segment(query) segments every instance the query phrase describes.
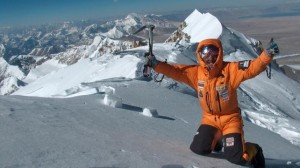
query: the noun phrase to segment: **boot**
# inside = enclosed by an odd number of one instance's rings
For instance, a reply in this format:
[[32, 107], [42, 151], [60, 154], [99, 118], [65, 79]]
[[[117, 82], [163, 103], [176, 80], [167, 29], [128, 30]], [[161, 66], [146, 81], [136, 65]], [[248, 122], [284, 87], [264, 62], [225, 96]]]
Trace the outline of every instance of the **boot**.
[[220, 141], [219, 139], [213, 150], [215, 152], [221, 152], [221, 151], [223, 147], [223, 142], [221, 137]]
[[265, 159], [264, 157], [262, 148], [258, 145], [256, 144], [254, 144], [257, 150], [257, 152], [253, 159], [251, 160], [251, 164], [252, 164], [254, 168], [265, 168]]

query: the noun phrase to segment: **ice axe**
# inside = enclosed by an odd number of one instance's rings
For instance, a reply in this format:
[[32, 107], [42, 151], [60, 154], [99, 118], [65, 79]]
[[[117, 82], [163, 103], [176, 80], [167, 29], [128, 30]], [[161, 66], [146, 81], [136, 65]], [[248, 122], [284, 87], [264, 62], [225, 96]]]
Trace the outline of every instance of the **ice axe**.
[[[132, 34], [136, 34], [140, 32], [145, 29], [149, 30], [148, 31], [148, 38], [149, 48], [148, 52], [144, 54], [145, 60], [145, 62], [143, 72], [143, 76], [146, 77], [150, 77], [151, 75], [151, 68], [148, 64], [147, 65], [148, 61], [146, 57], [150, 58], [150, 60], [153, 55], [154, 57], [153, 52], [153, 31], [155, 27], [156, 26], [149, 24], [151, 25], [145, 25], [143, 26], [135, 32]], [[164, 76], [159, 80], [157, 80], [157, 78], [158, 74], [156, 74], [154, 80], [157, 82], [161, 82], [163, 80]]]

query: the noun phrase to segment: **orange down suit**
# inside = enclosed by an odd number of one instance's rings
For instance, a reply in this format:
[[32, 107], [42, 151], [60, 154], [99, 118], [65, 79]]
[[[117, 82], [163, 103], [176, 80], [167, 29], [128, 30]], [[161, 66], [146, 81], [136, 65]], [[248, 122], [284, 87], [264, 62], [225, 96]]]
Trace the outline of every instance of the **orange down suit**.
[[[172, 65], [162, 62], [161, 62], [155, 67], [155, 71], [163, 74], [177, 81], [182, 82], [194, 88], [197, 92], [200, 105], [203, 111], [203, 116], [201, 124], [211, 125], [219, 130], [223, 136], [230, 133], [239, 133], [243, 136], [243, 124], [237, 98], [237, 89], [241, 83], [246, 80], [254, 77], [264, 71], [267, 65], [271, 62], [272, 58], [264, 51], [260, 54], [260, 56], [253, 60], [242, 61], [238, 62], [223, 62], [223, 51], [221, 41], [217, 39], [206, 39], [208, 40], [201, 41], [198, 46], [196, 52], [199, 65], [186, 65], [176, 64]], [[200, 50], [204, 45], [212, 45], [219, 47], [219, 52], [218, 57], [211, 70], [208, 71], [205, 63], [202, 59], [199, 53]], [[243, 156], [246, 160], [251, 159], [252, 156]], [[246, 150], [245, 143], [244, 145], [244, 153]]]

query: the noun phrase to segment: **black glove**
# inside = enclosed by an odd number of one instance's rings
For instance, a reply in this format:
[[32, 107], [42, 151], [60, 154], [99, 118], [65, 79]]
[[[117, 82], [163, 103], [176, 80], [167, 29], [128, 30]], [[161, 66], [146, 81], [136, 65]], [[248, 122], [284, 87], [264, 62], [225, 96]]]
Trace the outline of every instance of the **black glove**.
[[160, 62], [160, 60], [159, 62], [153, 54], [150, 55], [147, 51], [144, 56], [145, 56], [146, 60], [145, 65], [150, 67], [155, 68]]
[[279, 54], [279, 50], [278, 46], [275, 42], [271, 42], [270, 44], [269, 42], [269, 45], [267, 49], [268, 54], [272, 57], [273, 57], [278, 54]]
[[279, 54], [278, 51], [278, 49], [274, 48], [271, 48], [267, 49], [268, 54], [272, 57], [274, 57], [274, 56]]

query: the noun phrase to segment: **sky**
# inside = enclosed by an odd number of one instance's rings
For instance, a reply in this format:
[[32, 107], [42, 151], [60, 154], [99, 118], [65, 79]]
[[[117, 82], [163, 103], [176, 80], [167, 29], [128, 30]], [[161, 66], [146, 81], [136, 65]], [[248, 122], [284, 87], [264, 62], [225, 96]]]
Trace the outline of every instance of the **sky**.
[[40, 24], [58, 22], [75, 20], [88, 19], [102, 18], [106, 17], [126, 15], [130, 13], [147, 13], [147, 14], [167, 13], [173, 11], [191, 9], [191, 11], [196, 8], [201, 9], [219, 7], [231, 7], [244, 6], [263, 5], [280, 3], [284, 3], [298, 0], [289, 0], [283, 2], [279, 0], [267, 0], [262, 2], [258, 0], [249, 1], [245, 0], [228, 0], [224, 1], [220, 0], [188, 0], [184, 1], [180, 0], [107, 0], [0, 0], [0, 27], [19, 25], [23, 25]]
[[[189, 146], [199, 126], [202, 113], [195, 91], [190, 88], [165, 77], [161, 84], [146, 80], [137, 75], [139, 64], [143, 62], [141, 58], [148, 49], [147, 45], [128, 50], [122, 54], [108, 54], [100, 55], [98, 51], [102, 41], [98, 38], [89, 46], [78, 50], [78, 55], [84, 56], [86, 52], [91, 54], [72, 65], [62, 66], [58, 60], [52, 59], [47, 61], [31, 70], [27, 77], [31, 77], [27, 85], [21, 88], [13, 95], [0, 97], [0, 167], [39, 167], [80, 168], [84, 167], [149, 168], [193, 168], [218, 167], [227, 168], [238, 167], [223, 159], [222, 155], [216, 154], [211, 157], [196, 155], [190, 151]], [[272, 78], [268, 79], [264, 72], [252, 79], [243, 82], [238, 91], [239, 103], [242, 114], [246, 141], [256, 143], [262, 146], [266, 160], [267, 167], [278, 168], [286, 167], [291, 168], [296, 168], [300, 166], [300, 114], [300, 87], [298, 83], [290, 79], [273, 66]], [[239, 44], [238, 49], [226, 56], [224, 61], [255, 58], [256, 54], [247, 51], [254, 51], [252, 41], [242, 34], [236, 31], [224, 29], [222, 42], [229, 45], [224, 46], [225, 53], [231, 45]], [[168, 59], [170, 63], [194, 64], [197, 59], [188, 44], [184, 47], [176, 47], [172, 44], [162, 43], [155, 43], [153, 47], [157, 59], [162, 60]], [[188, 19], [186, 29], [192, 37], [202, 27], [201, 32], [222, 27], [214, 26], [222, 24], [218, 20], [207, 14], [201, 14], [196, 11]], [[4, 71], [17, 71], [6, 64], [4, 59], [0, 57], [0, 64]], [[206, 20], [209, 24], [205, 27], [198, 24]], [[213, 37], [221, 34], [212, 34]], [[17, 75], [7, 75], [12, 77]]]

